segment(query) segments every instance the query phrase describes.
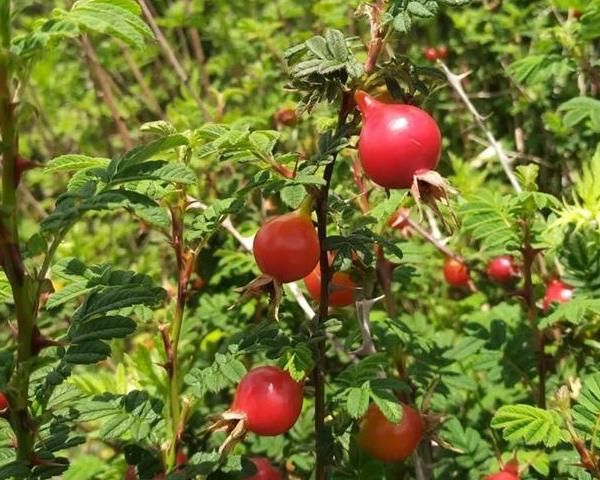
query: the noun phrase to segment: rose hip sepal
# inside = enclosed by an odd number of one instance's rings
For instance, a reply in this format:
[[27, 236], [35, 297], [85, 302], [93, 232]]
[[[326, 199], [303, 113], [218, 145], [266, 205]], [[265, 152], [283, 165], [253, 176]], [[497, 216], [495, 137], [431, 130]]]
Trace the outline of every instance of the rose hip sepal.
[[288, 432], [295, 424], [301, 412], [303, 403], [303, 382], [297, 382], [290, 376], [288, 372], [273, 366], [265, 366], [252, 369], [247, 373], [237, 386], [231, 408], [217, 417], [216, 422], [208, 429], [212, 431], [226, 431], [230, 433], [220, 448], [220, 452], [227, 452], [249, 432], [264, 436], [276, 436]]

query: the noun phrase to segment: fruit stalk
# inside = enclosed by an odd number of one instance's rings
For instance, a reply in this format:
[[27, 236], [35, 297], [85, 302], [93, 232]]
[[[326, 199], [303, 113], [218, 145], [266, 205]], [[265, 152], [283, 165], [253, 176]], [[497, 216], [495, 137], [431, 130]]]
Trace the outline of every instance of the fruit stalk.
[[28, 411], [28, 394], [32, 352], [32, 337], [35, 321], [35, 312], [34, 303], [20, 252], [17, 216], [17, 191], [19, 176], [17, 171], [18, 153], [18, 123], [16, 109], [10, 86], [12, 75], [10, 56], [11, 32], [11, 0], [0, 0], [0, 133], [2, 137], [2, 215], [0, 219], [0, 263], [7, 277], [11, 287], [14, 303], [18, 329], [17, 339], [18, 343], [16, 365], [8, 387], [10, 402], [10, 422], [17, 441], [17, 460], [23, 462], [29, 461], [33, 452], [34, 437]]

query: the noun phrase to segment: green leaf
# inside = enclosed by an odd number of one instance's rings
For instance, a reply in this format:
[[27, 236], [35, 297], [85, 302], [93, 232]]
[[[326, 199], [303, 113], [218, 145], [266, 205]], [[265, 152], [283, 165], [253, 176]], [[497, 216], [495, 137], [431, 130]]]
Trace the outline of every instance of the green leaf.
[[104, 342], [96, 340], [73, 345], [68, 348], [64, 358], [65, 361], [72, 364], [93, 364], [105, 360], [110, 354], [110, 346]]
[[298, 208], [306, 196], [306, 189], [301, 185], [290, 185], [281, 189], [280, 195], [283, 202], [289, 207], [293, 209]]
[[496, 429], [501, 429], [506, 440], [511, 442], [522, 441], [529, 445], [543, 444], [549, 447], [557, 446], [561, 439], [560, 424], [561, 420], [556, 412], [545, 410], [528, 405], [520, 404], [512, 406], [504, 406], [499, 409], [492, 419], [491, 426]]
[[393, 25], [395, 30], [401, 33], [407, 33], [411, 30], [412, 26], [412, 21], [410, 15], [406, 11], [402, 11], [394, 18]]
[[46, 308], [51, 309], [55, 308], [79, 297], [101, 288], [97, 286], [89, 286], [89, 282], [85, 281], [83, 282], [78, 282], [69, 284], [57, 292], [53, 293], [50, 297], [46, 305]]
[[325, 36], [327, 47], [332, 57], [337, 60], [344, 62], [349, 58], [350, 52], [346, 44], [346, 40], [343, 33], [338, 30], [332, 29], [326, 30]]
[[546, 328], [553, 325], [558, 322], [567, 321], [575, 325], [585, 324], [592, 319], [600, 314], [600, 299], [596, 299], [583, 297], [576, 297], [566, 303], [563, 303], [558, 305], [555, 311], [540, 321], [540, 328]]
[[324, 60], [330, 58], [330, 53], [327, 47], [327, 43], [324, 37], [320, 36], [314, 36], [306, 41], [306, 45], [311, 52], [320, 59]]
[[145, 22], [139, 18], [139, 9], [134, 9], [131, 0], [79, 0], [73, 6], [70, 12], [66, 13], [66, 18], [76, 23], [80, 28], [94, 32], [111, 35], [136, 48], [142, 48], [147, 40], [153, 37], [152, 32]]
[[106, 167], [110, 161], [110, 159], [98, 157], [91, 157], [83, 155], [69, 154], [57, 157], [49, 161], [45, 168], [45, 172], [49, 173], [59, 171], [77, 171], [97, 167]]
[[583, 379], [583, 387], [577, 399], [577, 403], [573, 408], [573, 418], [576, 428], [587, 437], [591, 438], [593, 443], [597, 449], [600, 444], [600, 432], [598, 428], [600, 421], [600, 374], [596, 373]]
[[165, 296], [165, 292], [161, 287], [150, 288], [146, 286], [129, 285], [115, 287], [92, 293], [74, 315], [74, 319], [82, 321], [104, 313], [136, 305], [141, 305], [154, 306], [160, 304], [163, 300]]
[[188, 167], [179, 163], [169, 163], [165, 161], [150, 161], [132, 165], [119, 171], [116, 175], [111, 178], [110, 185], [129, 182], [145, 180], [160, 180], [173, 183], [188, 184], [194, 184], [197, 178], [194, 172]]
[[562, 103], [558, 109], [559, 112], [564, 114], [563, 121], [568, 128], [572, 128], [584, 121], [589, 119], [591, 127], [595, 131], [600, 131], [600, 100], [589, 97], [583, 97], [581, 96], [573, 98], [566, 102]]
[[361, 418], [367, 410], [369, 405], [370, 395], [370, 390], [367, 385], [367, 387], [351, 388], [348, 394], [346, 402], [346, 406], [347, 410], [351, 417], [356, 418]]
[[401, 421], [403, 412], [401, 407], [396, 398], [391, 394], [382, 396], [371, 390], [370, 396], [386, 418], [393, 423], [398, 423]]
[[430, 10], [423, 4], [417, 1], [410, 1], [407, 6], [407, 11], [414, 15], [419, 17], [426, 18], [434, 16], [435, 12]]
[[83, 323], [77, 323], [69, 329], [68, 336], [72, 343], [80, 343], [92, 340], [108, 340], [116, 338], [123, 338], [135, 332], [136, 328], [136, 322], [127, 317], [119, 316], [109, 316]]

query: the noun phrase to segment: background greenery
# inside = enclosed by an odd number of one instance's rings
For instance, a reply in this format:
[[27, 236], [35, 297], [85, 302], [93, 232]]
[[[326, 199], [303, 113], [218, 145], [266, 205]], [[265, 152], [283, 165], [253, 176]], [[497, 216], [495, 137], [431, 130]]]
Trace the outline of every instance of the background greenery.
[[[368, 299], [384, 291], [376, 280], [372, 241], [386, 242], [388, 258], [398, 263], [386, 301], [376, 303], [370, 315], [377, 354], [359, 360], [353, 353], [362, 343], [354, 309], [335, 310], [321, 333], [327, 333], [327, 390], [332, 420], [328, 425], [332, 478], [393, 479], [435, 478], [479, 479], [517, 452], [525, 479], [597, 479], [577, 464], [580, 460], [567, 427], [570, 423], [593, 454], [599, 443], [600, 379], [597, 375], [600, 278], [600, 62], [600, 2], [596, 0], [476, 0], [457, 8], [441, 1], [436, 16], [412, 15], [412, 28], [390, 16], [397, 30], [390, 36], [379, 62], [406, 56], [423, 74], [415, 92], [406, 85], [415, 72], [397, 77], [414, 102], [431, 112], [443, 132], [444, 148], [439, 170], [457, 191], [439, 215], [421, 215], [406, 192], [371, 191], [369, 213], [359, 210], [352, 173], [355, 138], [334, 148], [339, 154], [333, 177], [329, 230], [347, 268], [351, 250], [360, 251], [363, 260], [353, 270]], [[174, 183], [192, 172], [188, 193], [213, 209], [189, 211], [186, 221], [190, 243], [202, 246], [191, 281], [180, 346], [183, 395], [192, 406], [183, 441], [192, 465], [205, 465], [176, 477], [239, 478], [240, 455], [264, 455], [287, 471], [288, 478], [311, 478], [315, 458], [312, 387], [308, 381], [303, 415], [290, 434], [272, 439], [249, 436], [222, 467], [211, 454], [224, 437], [206, 434], [207, 416], [226, 410], [241, 372], [253, 365], [279, 362], [298, 374], [310, 370], [313, 326], [287, 288], [276, 324], [268, 320], [268, 297], [241, 299], [238, 290], [258, 274], [253, 258], [219, 222], [228, 214], [242, 236], [251, 236], [268, 216], [295, 208], [322, 168], [323, 138], [336, 127], [336, 102], [313, 104], [290, 126], [278, 121], [278, 111], [296, 108], [306, 92], [290, 74], [284, 51], [332, 28], [349, 37], [358, 62], [363, 62], [370, 29], [364, 16], [354, 15], [361, 2], [344, 0], [234, 0], [230, 1], [152, 0], [147, 3], [176, 60], [174, 66], [149, 30], [130, 31], [112, 17], [72, 18], [71, 2], [23, 1], [14, 2], [14, 54], [19, 57], [20, 99], [21, 154], [39, 167], [28, 171], [19, 190], [18, 213], [28, 266], [40, 265], [50, 239], [70, 223], [66, 205], [55, 207], [58, 196], [81, 185], [87, 171], [86, 158], [116, 159], [135, 146], [170, 138], [156, 153], [175, 164], [187, 147], [187, 170], [172, 171], [159, 182], [134, 182], [128, 188], [168, 206]], [[21, 476], [75, 479], [122, 479], [128, 462], [137, 465], [142, 478], [153, 478], [168, 428], [162, 408], [169, 388], [164, 369], [165, 353], [157, 325], [173, 322], [173, 297], [177, 288], [177, 262], [163, 231], [161, 208], [138, 209], [119, 199], [76, 211], [77, 218], [60, 243], [48, 276], [54, 288], [37, 322], [44, 335], [68, 343], [67, 328], [83, 316], [93, 294], [124, 291], [134, 301], [110, 311], [135, 320], [135, 334], [109, 341], [111, 355], [87, 351], [82, 362], [67, 358], [73, 346], [53, 347], [42, 351], [30, 385], [33, 413], [40, 427], [37, 450], [52, 459], [69, 458], [69, 469], [47, 464]], [[416, 404], [429, 415], [432, 428], [416, 457], [399, 465], [381, 465], [358, 450], [353, 439], [363, 407], [356, 404], [355, 389], [366, 388], [373, 395], [383, 394], [367, 382], [382, 373], [414, 391]], [[411, 217], [470, 263], [476, 288], [474, 292], [453, 290], [442, 280], [443, 255], [416, 233], [406, 239], [386, 222], [399, 205], [411, 207]], [[523, 303], [515, 293], [523, 284], [501, 288], [489, 282], [484, 273], [487, 260], [500, 253], [521, 255], [525, 247], [540, 249], [533, 265], [531, 303]], [[485, 125], [506, 150], [524, 193], [515, 193], [484, 133], [438, 64], [428, 63], [422, 52], [426, 46], [448, 46], [447, 68], [457, 74], [470, 72], [461, 83]], [[13, 306], [7, 281], [0, 278], [0, 387], [8, 381], [15, 351]], [[575, 300], [548, 313], [537, 307], [547, 280], [559, 275], [576, 288]], [[0, 479], [19, 475], [8, 423], [0, 421]], [[269, 158], [292, 167], [298, 156], [308, 159], [304, 178], [294, 183], [267, 168]], [[540, 354], [547, 360], [546, 406], [534, 395]], [[69, 18], [77, 28], [58, 25], [55, 36], [44, 31], [45, 18]], [[394, 1], [388, 11], [400, 17], [407, 2]], [[536, 334], [546, 337], [545, 353], [536, 352]], [[249, 131], [270, 131], [253, 144]], [[361, 85], [361, 77], [347, 80], [345, 87]], [[106, 3], [135, 10], [128, 1]], [[407, 373], [395, 369], [402, 360]], [[533, 308], [535, 321], [526, 322]]]

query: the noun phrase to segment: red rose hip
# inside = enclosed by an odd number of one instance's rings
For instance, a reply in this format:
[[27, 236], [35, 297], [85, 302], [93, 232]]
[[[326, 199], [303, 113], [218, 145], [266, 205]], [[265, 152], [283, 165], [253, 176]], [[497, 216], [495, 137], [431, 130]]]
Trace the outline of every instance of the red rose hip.
[[283, 283], [288, 283], [302, 279], [312, 271], [319, 261], [320, 250], [318, 237], [309, 215], [299, 210], [276, 217], [264, 224], [259, 230], [254, 239], [253, 248], [254, 257], [259, 268], [264, 274], [270, 276]]
[[519, 471], [518, 464], [515, 460], [511, 460], [506, 464], [500, 472], [486, 476], [484, 480], [519, 480]]
[[1, 392], [0, 393], [0, 415], [1, 415], [7, 412], [9, 408], [9, 403], [7, 398], [5, 394]]
[[559, 280], [555, 279], [555, 280], [550, 281], [547, 285], [543, 303], [544, 310], [548, 310], [553, 303], [565, 303], [572, 299], [573, 293], [573, 288]]
[[293, 427], [301, 412], [303, 401], [303, 384], [292, 379], [287, 372], [279, 368], [271, 366], [254, 368], [246, 374], [237, 387], [231, 409], [232, 412], [243, 414], [246, 429], [259, 435], [268, 436], [275, 436], [285, 433]]
[[490, 260], [487, 267], [487, 274], [490, 279], [498, 283], [506, 283], [518, 276], [518, 269], [514, 262], [514, 258], [508, 255], [503, 255]]
[[367, 176], [378, 185], [388, 189], [407, 189], [411, 187], [416, 174], [435, 169], [439, 161], [441, 150], [441, 133], [434, 119], [425, 111], [415, 106], [403, 104], [388, 104], [380, 102], [363, 91], [358, 91], [355, 95], [356, 102], [363, 118], [363, 123], [358, 146], [360, 161]]
[[358, 442], [362, 449], [378, 460], [386, 462], [397, 462], [408, 458], [416, 449], [424, 434], [424, 423], [419, 413], [407, 404], [402, 404], [403, 414], [399, 423], [391, 423], [376, 405], [371, 404], [361, 422], [358, 437]]
[[433, 47], [429, 47], [423, 50], [425, 51], [423, 52], [424, 56], [428, 61], [433, 63], [436, 62], [439, 57], [439, 55], [437, 49]]
[[246, 480], [281, 480], [281, 475], [279, 471], [275, 469], [268, 459], [261, 457], [249, 459], [256, 465], [257, 473], [250, 477], [245, 477]]
[[460, 287], [467, 286], [470, 281], [470, 276], [468, 268], [465, 264], [449, 256], [445, 261], [443, 269], [444, 278], [448, 284], [454, 287]]
[[[345, 272], [334, 272], [329, 285], [329, 293], [328, 304], [332, 307], [345, 307], [354, 303], [356, 286], [349, 273]], [[320, 264], [318, 264], [312, 272], [304, 278], [304, 282], [307, 289], [312, 298], [319, 302], [321, 297], [321, 279]]]

